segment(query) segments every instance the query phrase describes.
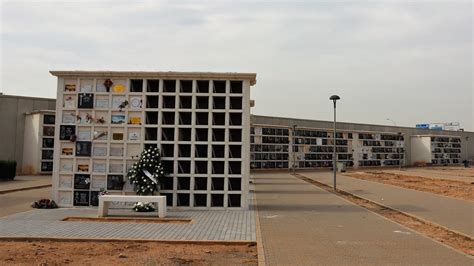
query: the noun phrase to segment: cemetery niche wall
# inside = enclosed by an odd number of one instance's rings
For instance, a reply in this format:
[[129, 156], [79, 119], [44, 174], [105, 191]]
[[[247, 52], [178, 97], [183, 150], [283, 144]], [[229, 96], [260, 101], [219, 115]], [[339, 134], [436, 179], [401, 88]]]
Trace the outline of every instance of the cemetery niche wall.
[[177, 208], [225, 209], [229, 208], [248, 209], [248, 190], [250, 163], [250, 134], [250, 86], [255, 84], [256, 75], [251, 73], [164, 72], [114, 72], [92, 71], [51, 71], [58, 78], [54, 156], [53, 187], [53, 199], [61, 206], [97, 206], [99, 192], [105, 190], [110, 194], [135, 194], [133, 187], [128, 181], [126, 175], [131, 166], [138, 161], [142, 149], [159, 148], [162, 165], [167, 174], [161, 180], [159, 194], [167, 196], [167, 206]]

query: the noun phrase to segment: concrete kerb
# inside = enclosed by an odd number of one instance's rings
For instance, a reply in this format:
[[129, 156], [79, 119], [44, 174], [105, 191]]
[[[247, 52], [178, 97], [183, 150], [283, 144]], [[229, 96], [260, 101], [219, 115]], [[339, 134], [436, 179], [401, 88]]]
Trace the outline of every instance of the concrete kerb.
[[240, 246], [243, 245], [248, 245], [250, 246], [257, 245], [257, 241], [247, 241], [237, 240], [233, 241], [217, 240], [165, 240], [143, 239], [132, 239], [110, 238], [79, 238], [57, 237], [0, 237], [0, 241], [47, 241], [70, 242], [74, 242], [78, 241], [85, 242], [139, 242], [143, 243], [152, 242], [156, 243], [177, 244], [182, 244], [205, 245], [225, 245], [229, 246], [236, 245]]
[[[257, 248], [258, 264], [260, 266], [264, 266], [266, 265], [265, 254], [263, 245], [263, 241], [260, 228], [259, 216], [257, 202], [256, 196], [255, 189], [253, 189], [253, 195], [254, 193], [253, 202], [255, 210], [255, 217], [256, 221], [255, 224]], [[256, 179], [252, 178], [253, 184], [254, 187], [255, 185], [255, 180]]]
[[44, 188], [51, 187], [53, 186], [50, 184], [47, 185], [41, 185], [28, 187], [12, 189], [8, 190], [0, 190], [0, 194], [5, 194], [15, 192], [29, 190]]
[[[445, 227], [436, 223], [429, 221], [393, 208], [386, 206], [382, 204], [351, 193], [344, 190], [338, 189], [336, 190], [360, 199], [365, 200], [374, 204], [396, 212], [398, 212], [421, 222], [432, 225], [461, 236], [473, 240], [473, 238], [469, 236], [451, 229]], [[451, 246], [444, 243], [433, 238], [431, 238], [415, 230], [388, 218], [352, 202], [344, 198], [336, 194], [338, 193], [331, 192], [345, 201], [360, 207], [367, 210], [376, 215], [392, 223], [394, 223], [405, 228], [410, 231], [425, 238], [442, 245], [458, 253], [466, 256], [470, 258], [474, 258], [474, 256], [467, 254], [456, 249]], [[324, 186], [328, 186], [326, 184], [322, 183], [311, 178], [305, 175], [296, 173], [295, 176], [300, 175]]]

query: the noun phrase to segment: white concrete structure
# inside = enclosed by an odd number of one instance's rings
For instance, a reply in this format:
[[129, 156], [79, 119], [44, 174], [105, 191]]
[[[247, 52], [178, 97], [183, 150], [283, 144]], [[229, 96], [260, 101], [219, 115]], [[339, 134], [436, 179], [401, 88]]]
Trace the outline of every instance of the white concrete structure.
[[53, 160], [55, 124], [55, 112], [50, 110], [43, 110], [26, 113], [25, 116], [24, 135], [23, 156], [21, 174], [31, 174], [35, 175], [40, 174], [51, 174], [53, 169]]
[[422, 135], [411, 136], [412, 151], [412, 160], [414, 164], [421, 164], [444, 165], [459, 164], [462, 162], [461, 151], [461, 138], [457, 136]]
[[125, 176], [126, 170], [136, 161], [144, 147], [159, 147], [162, 153], [162, 160], [168, 175], [162, 182], [160, 194], [167, 197], [167, 205], [171, 207], [211, 209], [248, 208], [250, 105], [250, 87], [256, 83], [256, 74], [248, 73], [166, 72], [119, 72], [97, 71], [51, 71], [53, 75], [58, 77], [58, 85], [56, 110], [55, 159], [53, 179], [53, 197], [60, 206], [98, 206], [98, 192], [104, 188], [112, 194], [134, 194], [133, 189], [128, 183]]
[[112, 202], [137, 202], [156, 203], [158, 210], [158, 218], [162, 218], [166, 217], [166, 196], [151, 196], [129, 195], [103, 195], [99, 196], [99, 200], [98, 217], [104, 217], [108, 215], [109, 203]]

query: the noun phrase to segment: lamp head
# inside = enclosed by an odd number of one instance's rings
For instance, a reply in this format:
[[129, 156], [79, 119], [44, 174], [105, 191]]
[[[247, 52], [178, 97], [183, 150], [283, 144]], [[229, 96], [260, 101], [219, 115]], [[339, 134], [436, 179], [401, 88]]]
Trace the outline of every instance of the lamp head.
[[334, 102], [340, 99], [341, 98], [337, 95], [332, 95], [330, 98], [330, 100], [334, 101]]

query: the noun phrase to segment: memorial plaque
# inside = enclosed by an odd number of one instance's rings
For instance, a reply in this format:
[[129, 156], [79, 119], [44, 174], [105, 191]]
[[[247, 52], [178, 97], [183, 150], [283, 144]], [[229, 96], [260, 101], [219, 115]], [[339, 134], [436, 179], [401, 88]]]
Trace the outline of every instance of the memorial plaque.
[[75, 174], [74, 177], [74, 189], [89, 189], [90, 187], [90, 175], [88, 174]]
[[76, 206], [89, 206], [89, 191], [74, 191], [74, 196], [73, 205]]
[[98, 206], [99, 204], [99, 191], [91, 191], [90, 194], [90, 205], [94, 206]]
[[81, 109], [91, 109], [93, 108], [94, 100], [94, 95], [89, 93], [81, 93], [77, 96], [79, 97], [78, 102], [78, 108]]
[[71, 125], [61, 125], [60, 128], [60, 140], [70, 140], [71, 138], [71, 136], [75, 135], [75, 126]]
[[84, 157], [91, 156], [91, 153], [92, 143], [87, 141], [77, 141], [76, 144], [76, 156], [80, 156]]
[[42, 147], [45, 148], [54, 148], [54, 139], [52, 138], [45, 138], [43, 139], [43, 143]]
[[123, 175], [108, 175], [107, 182], [107, 189], [110, 190], [122, 190], [123, 188], [124, 183], [123, 179]]

